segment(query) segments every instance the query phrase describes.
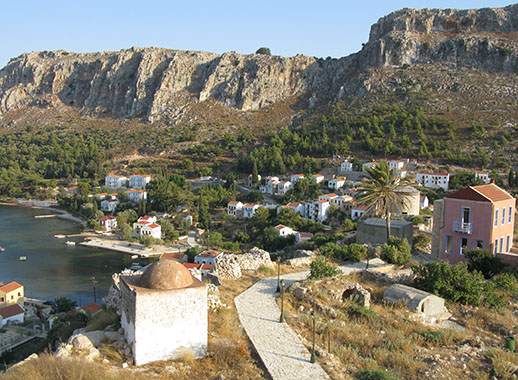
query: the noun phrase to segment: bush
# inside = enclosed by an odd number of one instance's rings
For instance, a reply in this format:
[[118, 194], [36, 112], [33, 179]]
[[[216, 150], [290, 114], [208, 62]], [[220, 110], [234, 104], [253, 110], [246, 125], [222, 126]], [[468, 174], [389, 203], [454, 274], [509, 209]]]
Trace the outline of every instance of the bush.
[[361, 261], [367, 258], [367, 248], [364, 246], [359, 244], [353, 243], [347, 246], [347, 251], [346, 256], [348, 260], [356, 262]]
[[256, 52], [256, 54], [272, 55], [271, 54], [271, 52], [269, 48], [265, 47], [260, 47]]
[[[475, 306], [484, 305], [489, 307], [498, 308], [503, 306], [504, 298], [495, 287], [496, 282], [487, 282], [480, 271], [469, 272], [466, 263], [460, 263], [453, 266], [445, 262], [434, 262], [427, 264], [414, 266], [412, 269], [415, 275], [414, 285], [418, 288], [440, 296], [452, 301]], [[511, 283], [509, 278], [499, 280]], [[512, 285], [507, 286], [512, 290]]]
[[388, 371], [378, 370], [361, 370], [355, 373], [355, 379], [360, 380], [400, 380], [397, 376], [392, 373]]
[[431, 241], [431, 239], [428, 235], [424, 234], [419, 234], [413, 237], [413, 245], [415, 248], [422, 249], [426, 249], [429, 245]]
[[334, 266], [328, 265], [323, 257], [318, 257], [310, 264], [310, 279], [316, 279], [314, 280], [320, 279], [326, 277], [330, 277], [334, 276], [338, 273], [338, 269]]
[[411, 249], [409, 244], [407, 240], [395, 237], [391, 237], [388, 239], [388, 243], [384, 244], [381, 249], [381, 259], [389, 263], [402, 265], [407, 263], [411, 257]]
[[424, 218], [418, 215], [419, 216], [414, 216], [412, 219], [412, 223], [415, 225], [423, 224], [424, 222]]
[[479, 271], [483, 274], [486, 279], [490, 278], [497, 274], [509, 269], [511, 268], [502, 262], [499, 258], [495, 257], [492, 253], [487, 250], [474, 249], [466, 252], [465, 255], [468, 260], [468, 269], [471, 271]]

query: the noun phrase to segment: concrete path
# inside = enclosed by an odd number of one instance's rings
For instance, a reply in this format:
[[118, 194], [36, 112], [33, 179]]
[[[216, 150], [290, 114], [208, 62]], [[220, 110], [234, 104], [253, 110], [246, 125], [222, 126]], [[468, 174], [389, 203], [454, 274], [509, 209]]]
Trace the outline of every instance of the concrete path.
[[[330, 378], [318, 363], [310, 363], [310, 353], [300, 340], [295, 332], [285, 323], [279, 323], [280, 311], [275, 300], [276, 296], [277, 278], [262, 279], [234, 299], [237, 311], [242, 325], [271, 376], [275, 380], [317, 380]], [[280, 276], [286, 283], [286, 288], [294, 282], [305, 280], [309, 275], [309, 270]], [[366, 265], [362, 262], [338, 267], [343, 274], [350, 274], [364, 270]], [[390, 267], [380, 259], [372, 259], [369, 264], [369, 269], [380, 270]]]

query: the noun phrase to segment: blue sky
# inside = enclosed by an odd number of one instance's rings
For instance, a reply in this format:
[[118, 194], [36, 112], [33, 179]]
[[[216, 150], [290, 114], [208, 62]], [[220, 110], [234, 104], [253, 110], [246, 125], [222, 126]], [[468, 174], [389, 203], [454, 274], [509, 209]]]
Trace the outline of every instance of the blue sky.
[[419, 8], [470, 8], [507, 6], [510, 2], [470, 0], [430, 1], [351, 1], [347, 0], [319, 1], [266, 0], [260, 1], [240, 0], [182, 1], [168, 0], [126, 1], [94, 0], [82, 1], [27, 0], [2, 2], [2, 20], [0, 24], [0, 33], [3, 37], [0, 53], [0, 67], [4, 66], [10, 58], [29, 51], [65, 49], [80, 52], [107, 50], [118, 50], [135, 46], [143, 47], [154, 46], [177, 49], [210, 51], [220, 53], [233, 50], [243, 54], [252, 53], [262, 46], [270, 47], [272, 54], [290, 56], [300, 53], [305, 55], [321, 57], [341, 57], [360, 50], [362, 43], [367, 41], [371, 24], [392, 11], [406, 7]]

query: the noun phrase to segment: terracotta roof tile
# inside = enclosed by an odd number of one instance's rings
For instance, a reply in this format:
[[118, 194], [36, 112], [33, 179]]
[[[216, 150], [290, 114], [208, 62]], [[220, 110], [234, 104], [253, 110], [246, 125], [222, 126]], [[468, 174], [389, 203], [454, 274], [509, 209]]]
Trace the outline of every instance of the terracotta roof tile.
[[79, 308], [79, 310], [82, 310], [92, 315], [101, 310], [101, 307], [96, 303], [91, 303], [89, 304], [88, 304]]
[[12, 292], [13, 291], [19, 288], [24, 287], [22, 285], [14, 281], [0, 287], [0, 291], [6, 293]]
[[18, 303], [12, 305], [1, 308], [0, 309], [0, 316], [4, 319], [20, 314], [25, 312], [25, 311]]

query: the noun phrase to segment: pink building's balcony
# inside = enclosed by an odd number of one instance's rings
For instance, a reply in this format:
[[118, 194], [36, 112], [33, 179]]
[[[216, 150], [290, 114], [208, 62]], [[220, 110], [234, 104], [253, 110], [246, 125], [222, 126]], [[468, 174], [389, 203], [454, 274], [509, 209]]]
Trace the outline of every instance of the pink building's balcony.
[[453, 221], [453, 231], [456, 232], [467, 234], [471, 235], [473, 231], [473, 224], [471, 223], [464, 223], [460, 221]]

